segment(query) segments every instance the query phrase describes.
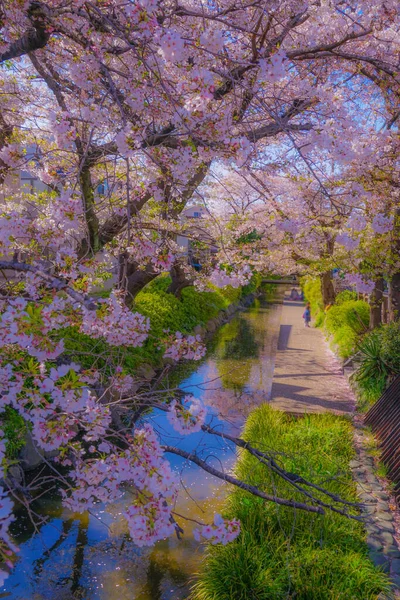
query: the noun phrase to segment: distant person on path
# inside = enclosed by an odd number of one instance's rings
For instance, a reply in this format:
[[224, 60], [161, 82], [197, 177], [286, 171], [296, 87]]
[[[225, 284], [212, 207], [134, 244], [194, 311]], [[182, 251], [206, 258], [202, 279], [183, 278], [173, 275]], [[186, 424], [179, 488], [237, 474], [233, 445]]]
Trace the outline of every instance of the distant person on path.
[[299, 294], [299, 292], [296, 288], [292, 288], [290, 295], [290, 299], [296, 301], [303, 300], [303, 294], [302, 290]]
[[311, 316], [311, 309], [310, 304], [311, 303], [307, 302], [303, 315], [303, 316], [305, 327], [309, 327], [310, 326]]

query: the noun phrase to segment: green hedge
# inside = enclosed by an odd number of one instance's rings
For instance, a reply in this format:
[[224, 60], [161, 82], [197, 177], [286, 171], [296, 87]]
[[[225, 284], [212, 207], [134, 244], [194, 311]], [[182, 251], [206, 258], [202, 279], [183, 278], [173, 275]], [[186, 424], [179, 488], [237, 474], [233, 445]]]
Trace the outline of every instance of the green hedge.
[[28, 427], [21, 415], [14, 409], [9, 406], [6, 406], [0, 416], [0, 429], [4, 432], [6, 441], [6, 457], [9, 459], [15, 459], [18, 455], [19, 451], [25, 444], [25, 439], [28, 429]]
[[338, 353], [341, 358], [346, 359], [356, 352], [357, 344], [361, 334], [365, 333], [368, 327], [370, 309], [367, 302], [359, 300], [349, 300], [340, 304], [332, 306], [327, 312], [325, 317], [324, 326], [327, 333], [333, 336], [333, 342], [337, 347]]
[[111, 347], [103, 339], [95, 340], [88, 336], [80, 333], [77, 328], [72, 327], [55, 332], [57, 338], [64, 337], [66, 352], [70, 356], [85, 368], [104, 368], [110, 363], [118, 362], [128, 372], [133, 370], [143, 363], [149, 363], [155, 366], [159, 366], [164, 351], [160, 345], [160, 340], [168, 330], [172, 333], [179, 331], [186, 334], [191, 333], [196, 325], [205, 325], [209, 319], [216, 317], [219, 312], [257, 288], [260, 282], [255, 276], [247, 287], [240, 289], [236, 289], [229, 287], [222, 289], [215, 288], [212, 292], [200, 292], [193, 287], [183, 288], [180, 300], [167, 291], [172, 279], [166, 275], [161, 275], [151, 282], [137, 295], [133, 309], [139, 312], [150, 319], [151, 328], [149, 337], [141, 348], [129, 348]]
[[199, 292], [193, 287], [183, 288], [180, 300], [166, 291], [171, 283], [170, 276], [160, 276], [143, 289], [136, 297], [134, 309], [150, 318], [152, 335], [160, 336], [166, 328], [172, 332], [179, 331], [189, 334], [197, 324], [205, 324], [208, 320], [217, 316], [220, 311], [228, 307], [231, 303], [239, 300], [241, 295], [241, 289], [227, 288], [223, 290], [216, 289], [211, 292]]
[[305, 300], [311, 304], [311, 311], [313, 322], [316, 327], [323, 327], [326, 332], [330, 335], [339, 355], [343, 359], [347, 359], [356, 352], [357, 347], [360, 337], [366, 330], [369, 324], [369, 306], [367, 302], [357, 300], [357, 295], [355, 291], [345, 290], [339, 293], [336, 297], [334, 305], [324, 312], [324, 309], [319, 278], [303, 277], [301, 280], [301, 284], [304, 294]]
[[342, 290], [344, 291], [340, 292], [336, 295], [335, 302], [336, 305], [340, 305], [348, 301], [355, 300], [359, 299], [358, 298], [357, 292], [349, 290]]
[[[226, 500], [224, 516], [241, 520], [241, 534], [235, 541], [227, 545], [208, 546], [198, 580], [193, 587], [192, 600], [281, 600], [289, 598], [300, 600], [376, 600], [379, 594], [389, 589], [388, 577], [373, 566], [369, 559], [364, 525], [327, 510], [324, 516], [312, 514], [267, 502], [235, 487]], [[264, 450], [270, 450], [288, 471], [297, 473], [350, 501], [356, 500], [355, 484], [352, 479], [349, 462], [354, 456], [352, 424], [348, 418], [329, 414], [312, 415], [297, 419], [263, 405], [251, 413], [246, 424], [243, 437]], [[238, 477], [268, 493], [304, 502], [305, 498], [290, 485], [277, 476], [244, 451], [240, 456], [235, 470]]]
[[364, 333], [369, 323], [369, 314], [370, 310], [367, 302], [360, 300], [350, 300], [338, 305], [332, 306], [327, 312], [325, 319], [325, 328], [328, 333], [333, 334], [341, 328], [346, 326], [351, 328], [356, 334]]

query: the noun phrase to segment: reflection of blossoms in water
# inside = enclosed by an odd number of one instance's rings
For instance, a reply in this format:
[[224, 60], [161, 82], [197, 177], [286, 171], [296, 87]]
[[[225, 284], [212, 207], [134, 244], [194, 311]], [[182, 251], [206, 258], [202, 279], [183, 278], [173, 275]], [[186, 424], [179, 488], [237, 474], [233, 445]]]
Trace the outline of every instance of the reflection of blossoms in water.
[[204, 423], [206, 415], [206, 410], [200, 400], [191, 396], [185, 396], [180, 403], [175, 400], [170, 403], [168, 414], [168, 419], [176, 431], [184, 435], [199, 431]]
[[211, 387], [210, 389], [206, 390], [203, 396], [204, 403], [212, 407], [218, 411], [218, 416], [222, 419], [232, 422], [242, 422], [243, 418], [247, 417], [254, 408], [260, 404], [268, 401], [268, 395], [264, 390], [242, 391], [236, 391], [229, 389]]

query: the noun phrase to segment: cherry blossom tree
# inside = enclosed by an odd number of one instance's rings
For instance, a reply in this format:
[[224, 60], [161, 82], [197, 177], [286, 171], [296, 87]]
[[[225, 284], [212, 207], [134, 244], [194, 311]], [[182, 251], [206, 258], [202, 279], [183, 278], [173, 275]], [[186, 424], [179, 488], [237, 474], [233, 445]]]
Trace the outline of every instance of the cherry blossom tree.
[[[172, 272], [171, 292], [179, 292], [185, 284], [245, 285], [255, 270], [296, 271], [299, 264], [320, 264], [327, 273], [333, 264], [333, 242], [353, 238], [346, 230], [358, 211], [350, 183], [339, 181], [349, 164], [363, 163], [352, 179], [359, 180], [371, 155], [369, 137], [375, 133], [378, 147], [377, 123], [384, 118], [392, 128], [397, 120], [398, 75], [397, 6], [395, 2], [307, 2], [291, 0], [266, 4], [257, 0], [246, 3], [227, 0], [211, 5], [149, 0], [53, 0], [46, 2], [4, 0], [1, 4], [1, 23], [0, 176], [4, 188], [0, 226], [2, 286], [0, 371], [2, 408], [11, 407], [25, 419], [34, 442], [43, 450], [58, 452], [51, 466], [67, 507], [75, 511], [91, 510], [98, 501], [113, 502], [129, 482], [137, 494], [125, 515], [133, 541], [142, 546], [181, 531], [172, 511], [179, 483], [165, 455], [177, 453], [214, 475], [271, 502], [320, 513], [327, 507], [348, 515], [351, 508], [327, 492], [323, 501], [313, 493], [314, 485], [282, 470], [273, 457], [232, 436], [229, 441], [249, 452], [305, 495], [304, 503], [273, 496], [215, 468], [195, 454], [161, 444], [150, 424], [136, 426], [136, 416], [154, 407], [167, 411], [172, 424], [182, 436], [200, 429], [212, 436], [226, 436], [207, 424], [205, 409], [198, 401], [171, 390], [162, 397], [139, 388], [136, 374], [125, 369], [118, 353], [112, 354], [101, 369], [83, 367], [65, 357], [64, 331], [70, 327], [113, 348], [139, 348], [149, 336], [150, 324], [133, 306], [136, 294], [163, 271]], [[176, 235], [186, 231], [179, 217], [189, 201], [202, 198], [218, 175], [233, 168], [246, 184], [247, 200], [230, 202], [231, 213], [210, 214], [203, 227], [219, 249], [199, 275], [187, 264], [176, 243]], [[7, 532], [14, 496], [29, 505], [29, 489], [19, 489], [7, 472], [4, 441], [0, 443], [7, 492], [1, 495], [1, 552], [9, 567], [14, 548]], [[168, 359], [197, 359], [205, 353], [200, 338], [173, 333], [158, 341]], [[205, 525], [198, 535], [215, 543], [230, 541], [239, 534], [239, 524], [216, 517], [213, 525]], [[22, 169], [29, 170], [47, 187], [39, 193], [11, 188], [12, 175]], [[378, 235], [387, 234], [390, 215], [371, 207], [371, 226]], [[109, 279], [116, 264], [120, 272], [108, 298], [98, 299], [92, 290]], [[359, 107], [369, 106], [362, 117]]]

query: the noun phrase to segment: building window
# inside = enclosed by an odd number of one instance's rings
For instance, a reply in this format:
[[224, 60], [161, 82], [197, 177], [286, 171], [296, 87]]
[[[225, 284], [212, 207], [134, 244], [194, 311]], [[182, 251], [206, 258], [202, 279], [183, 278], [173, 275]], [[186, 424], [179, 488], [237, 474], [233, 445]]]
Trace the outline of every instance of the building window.
[[201, 216], [201, 212], [194, 212], [193, 216], [196, 218], [200, 218]]

